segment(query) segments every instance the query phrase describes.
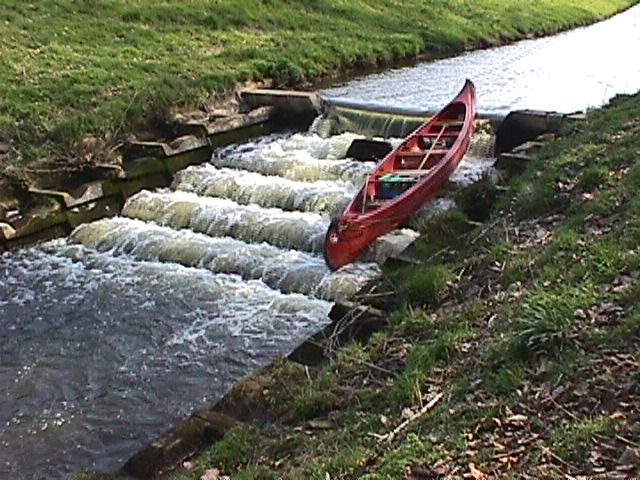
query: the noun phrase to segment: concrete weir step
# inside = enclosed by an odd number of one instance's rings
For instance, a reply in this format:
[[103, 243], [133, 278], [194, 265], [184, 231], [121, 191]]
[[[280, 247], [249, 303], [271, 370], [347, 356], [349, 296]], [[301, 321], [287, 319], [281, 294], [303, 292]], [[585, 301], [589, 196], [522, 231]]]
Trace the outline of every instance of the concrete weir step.
[[321, 103], [320, 96], [315, 92], [308, 92], [288, 90], [262, 89], [241, 90], [240, 95], [242, 101], [251, 108], [257, 108], [267, 106], [274, 106], [279, 112], [291, 114], [314, 115], [321, 111]]

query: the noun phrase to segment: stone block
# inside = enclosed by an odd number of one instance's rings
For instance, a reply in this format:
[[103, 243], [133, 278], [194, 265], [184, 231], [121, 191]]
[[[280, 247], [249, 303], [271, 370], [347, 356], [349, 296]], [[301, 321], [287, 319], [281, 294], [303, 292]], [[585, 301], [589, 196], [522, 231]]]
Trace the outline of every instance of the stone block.
[[251, 108], [255, 108], [267, 106], [273, 106], [279, 111], [297, 115], [300, 114], [319, 113], [321, 110], [321, 101], [319, 95], [315, 92], [307, 92], [288, 90], [262, 89], [252, 89], [239, 92], [243, 102]]
[[102, 218], [118, 215], [122, 208], [124, 202], [121, 196], [112, 196], [108, 197], [103, 197], [87, 203], [72, 207], [66, 211], [67, 216], [67, 220], [71, 228], [74, 229], [81, 224], [90, 222]]
[[138, 157], [123, 161], [123, 166], [127, 180], [156, 174], [168, 174], [164, 161], [164, 157], [149, 156], [147, 157]]
[[156, 440], [129, 459], [120, 472], [142, 479], [154, 478], [164, 471], [172, 467], [202, 447], [210, 445], [223, 438], [227, 431], [236, 426], [238, 422], [224, 415], [208, 411], [201, 411], [196, 413], [186, 420], [162, 435]]

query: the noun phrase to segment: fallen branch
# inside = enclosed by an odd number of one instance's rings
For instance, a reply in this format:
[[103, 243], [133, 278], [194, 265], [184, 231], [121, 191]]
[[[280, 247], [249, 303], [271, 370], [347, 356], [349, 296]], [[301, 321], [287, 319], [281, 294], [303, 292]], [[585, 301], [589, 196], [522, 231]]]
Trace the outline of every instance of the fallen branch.
[[424, 415], [435, 407], [438, 402], [444, 397], [443, 393], [439, 393], [426, 404], [417, 412], [409, 417], [390, 432], [383, 435], [376, 434], [372, 434], [375, 438], [389, 442], [391, 442], [404, 430], [413, 422]]

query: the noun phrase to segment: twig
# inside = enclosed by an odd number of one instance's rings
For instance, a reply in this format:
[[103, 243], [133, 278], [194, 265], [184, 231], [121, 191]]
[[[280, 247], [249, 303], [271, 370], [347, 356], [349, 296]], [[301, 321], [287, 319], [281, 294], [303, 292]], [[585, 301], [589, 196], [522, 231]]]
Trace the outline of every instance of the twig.
[[413, 422], [434, 408], [439, 401], [444, 397], [443, 393], [438, 393], [435, 397], [426, 404], [417, 412], [407, 419], [400, 424], [390, 432], [386, 434], [382, 435], [373, 435], [377, 438], [381, 440], [385, 440], [391, 442], [395, 439], [397, 435], [405, 429]]
[[476, 242], [481, 238], [489, 231], [494, 227], [495, 227], [500, 220], [500, 218], [490, 224], [468, 243], [472, 245]]
[[545, 453], [558, 462], [564, 465], [565, 466], [573, 469], [574, 467], [549, 449], [548, 447], [542, 447], [542, 449]]
[[[333, 331], [327, 340], [327, 349], [329, 354], [332, 354], [335, 350], [334, 346], [337, 344], [339, 336], [346, 331], [349, 326], [353, 325], [354, 322], [362, 316], [370, 311], [372, 307], [366, 306], [358, 306], [353, 309], [342, 317], [335, 325]], [[357, 309], [359, 311], [354, 314]]]
[[582, 420], [579, 417], [570, 411], [565, 407], [556, 401], [551, 395], [547, 395], [547, 400], [548, 400], [555, 406], [560, 409], [566, 414], [574, 420], [578, 421]]
[[635, 448], [640, 448], [640, 444], [639, 444], [628, 439], [618, 434], [614, 437], [623, 443]]
[[[395, 373], [390, 370], [384, 368], [369, 362], [353, 357], [349, 356], [351, 355], [346, 355], [349, 359], [375, 370], [377, 370], [388, 375], [392, 375]], [[341, 354], [345, 355], [344, 350]]]

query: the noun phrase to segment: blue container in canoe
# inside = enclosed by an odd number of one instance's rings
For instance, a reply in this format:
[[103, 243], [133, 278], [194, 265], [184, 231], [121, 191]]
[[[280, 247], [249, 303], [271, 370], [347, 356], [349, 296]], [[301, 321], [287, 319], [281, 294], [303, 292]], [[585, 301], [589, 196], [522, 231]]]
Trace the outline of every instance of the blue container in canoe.
[[379, 192], [380, 199], [391, 199], [401, 194], [416, 183], [414, 179], [413, 179], [393, 174], [387, 174], [380, 177], [379, 184], [380, 191]]

